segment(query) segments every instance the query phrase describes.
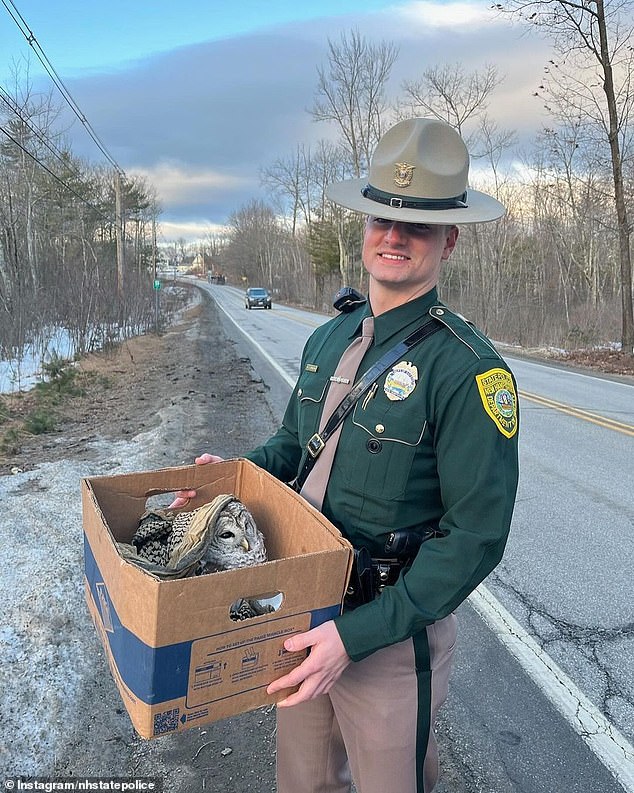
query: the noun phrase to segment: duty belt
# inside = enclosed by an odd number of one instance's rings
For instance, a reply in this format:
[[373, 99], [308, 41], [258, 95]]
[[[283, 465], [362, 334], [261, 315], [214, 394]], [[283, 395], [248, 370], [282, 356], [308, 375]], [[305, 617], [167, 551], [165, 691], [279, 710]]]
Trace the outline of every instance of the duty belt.
[[431, 539], [444, 537], [445, 533], [436, 525], [427, 525], [412, 529], [401, 529], [390, 532], [383, 549], [384, 557], [372, 557], [366, 547], [354, 548], [353, 564], [349, 583], [344, 600], [344, 608], [349, 611], [373, 600], [380, 594], [386, 586], [393, 586], [397, 581], [402, 571], [407, 570], [413, 562], [422, 544]]
[[391, 586], [395, 584], [401, 572], [408, 564], [404, 561], [393, 559], [372, 558], [372, 568], [375, 586], [379, 595], [385, 586]]
[[355, 552], [353, 571], [344, 600], [344, 610], [352, 610], [363, 604], [370, 602], [382, 592], [385, 587], [395, 585], [402, 570], [409, 566], [409, 560], [405, 561], [396, 559], [372, 558], [356, 551]]

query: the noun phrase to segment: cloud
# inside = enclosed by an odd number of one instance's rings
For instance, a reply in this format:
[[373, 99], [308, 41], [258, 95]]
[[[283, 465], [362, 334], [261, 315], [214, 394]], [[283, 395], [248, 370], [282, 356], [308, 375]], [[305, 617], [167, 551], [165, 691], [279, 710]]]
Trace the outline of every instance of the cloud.
[[428, 0], [415, 0], [415, 1], [394, 9], [394, 13], [405, 21], [407, 27], [404, 33], [408, 35], [413, 35], [433, 29], [464, 29], [472, 32], [476, 29], [496, 23], [500, 24], [504, 22], [498, 14], [485, 5], [457, 0], [453, 2], [441, 3]]
[[[417, 1], [393, 4], [388, 10], [343, 18], [296, 22], [263, 32], [185, 46], [140, 60], [114, 72], [70, 79], [66, 85], [122, 169], [144, 175], [155, 187], [164, 209], [163, 219], [170, 236], [189, 236], [188, 228], [225, 223], [232, 213], [254, 199], [269, 199], [260, 181], [261, 170], [293, 155], [298, 145], [314, 146], [319, 139], [336, 137], [335, 124], [315, 123], [307, 111], [314, 103], [318, 67], [327, 63], [328, 40], [335, 42], [355, 28], [372, 43], [393, 42], [400, 49], [389, 86], [389, 101], [399, 101], [404, 80], [418, 80], [427, 68], [460, 62], [467, 73], [493, 63], [507, 78], [491, 98], [490, 115], [502, 127], [532, 132], [538, 125], [541, 107], [530, 98], [545, 59], [545, 46], [479, 3]], [[73, 151], [95, 162], [98, 153], [88, 138], [80, 149], [81, 127], [75, 123]]]
[[321, 47], [306, 42], [299, 36], [264, 34], [185, 47], [136, 63], [127, 71], [71, 82], [71, 91], [82, 108], [89, 108], [91, 121], [124, 167], [149, 165], [160, 159], [185, 160], [203, 165], [254, 173], [267, 156], [279, 156], [290, 136], [297, 138], [310, 122], [304, 113], [316, 81], [315, 65], [321, 58]]
[[211, 235], [216, 235], [225, 236], [227, 232], [228, 227], [203, 220], [192, 220], [188, 221], [163, 221], [159, 223], [159, 234], [161, 238], [161, 243], [171, 242], [182, 238], [189, 242], [197, 241]]
[[251, 179], [218, 171], [213, 169], [206, 169], [172, 161], [160, 161], [156, 165], [144, 167], [133, 167], [128, 170], [129, 174], [143, 177], [156, 188], [159, 198], [164, 204], [168, 204], [173, 207], [188, 206], [193, 202], [204, 201], [212, 192], [243, 189], [247, 187], [256, 188]]

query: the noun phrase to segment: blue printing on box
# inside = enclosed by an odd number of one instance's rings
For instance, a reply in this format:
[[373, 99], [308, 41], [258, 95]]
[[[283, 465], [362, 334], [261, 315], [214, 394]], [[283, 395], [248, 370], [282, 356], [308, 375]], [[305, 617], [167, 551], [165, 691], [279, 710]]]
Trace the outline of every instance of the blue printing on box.
[[[86, 576], [94, 603], [102, 618], [110, 649], [120, 676], [133, 694], [146, 704], [153, 705], [187, 696], [191, 649], [194, 640], [154, 648], [146, 644], [122, 624], [110, 600], [106, 587], [87, 538], [84, 533], [84, 564]], [[311, 611], [311, 629], [340, 614], [339, 604]]]

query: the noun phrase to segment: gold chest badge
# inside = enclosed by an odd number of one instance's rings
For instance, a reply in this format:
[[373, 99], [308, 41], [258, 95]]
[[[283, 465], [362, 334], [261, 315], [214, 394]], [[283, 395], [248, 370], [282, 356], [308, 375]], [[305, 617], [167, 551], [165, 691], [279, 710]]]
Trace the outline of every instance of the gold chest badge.
[[401, 361], [390, 370], [386, 377], [383, 389], [388, 399], [392, 401], [401, 401], [407, 398], [415, 389], [418, 379], [418, 369], [414, 364], [405, 361]]
[[411, 185], [413, 178], [414, 166], [407, 163], [395, 163], [394, 184], [399, 187], [407, 187]]

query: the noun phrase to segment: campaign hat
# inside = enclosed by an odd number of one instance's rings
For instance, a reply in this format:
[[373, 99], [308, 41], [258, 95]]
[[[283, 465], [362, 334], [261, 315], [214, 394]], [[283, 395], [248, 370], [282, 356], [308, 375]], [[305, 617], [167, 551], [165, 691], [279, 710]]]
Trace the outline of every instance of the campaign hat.
[[502, 217], [506, 211], [503, 205], [491, 196], [468, 186], [470, 158], [466, 145], [457, 131], [446, 122], [428, 118], [413, 118], [399, 122], [388, 130], [380, 139], [373, 154], [367, 178], [353, 179], [332, 183], [326, 189], [326, 196], [338, 205], [373, 216], [404, 222], [415, 222], [433, 224], [467, 224], [492, 221]]

